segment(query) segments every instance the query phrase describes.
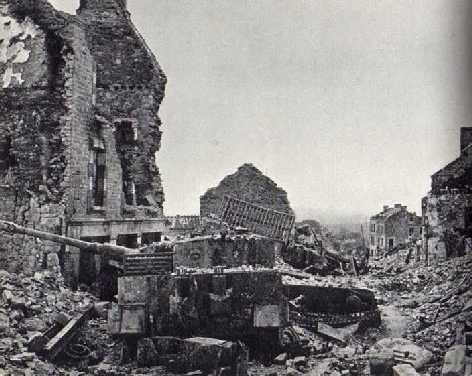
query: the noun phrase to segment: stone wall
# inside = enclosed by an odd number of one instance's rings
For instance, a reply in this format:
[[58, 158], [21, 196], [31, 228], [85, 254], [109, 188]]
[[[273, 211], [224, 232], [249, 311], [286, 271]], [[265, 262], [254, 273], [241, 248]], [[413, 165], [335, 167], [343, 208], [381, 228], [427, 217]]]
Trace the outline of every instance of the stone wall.
[[[82, 1], [79, 16], [72, 16], [56, 10], [45, 0], [0, 0], [0, 26], [2, 33], [0, 44], [0, 108], [8, 110], [0, 113], [0, 186], [4, 194], [0, 198], [0, 216], [26, 226], [52, 232], [65, 234], [70, 221], [96, 218], [118, 221], [127, 216], [138, 219], [162, 216], [163, 192], [159, 172], [155, 164], [155, 152], [159, 149], [161, 136], [160, 121], [157, 115], [164, 93], [166, 78], [155, 58], [131, 22], [124, 2], [116, 0], [98, 1]], [[29, 266], [29, 270], [44, 264], [45, 252], [59, 253], [61, 247], [22, 236], [1, 234], [0, 267], [8, 267], [12, 270]], [[104, 197], [103, 207], [97, 209], [93, 202], [92, 181], [94, 165], [93, 156], [98, 144], [105, 150]], [[137, 198], [132, 210], [126, 211], [123, 180], [133, 180]], [[127, 143], [122, 137], [122, 123], [131, 124], [132, 140]], [[78, 265], [69, 265], [65, 270], [74, 269]]]
[[[34, 3], [23, 1], [0, 2], [2, 36], [7, 35], [9, 40], [3, 40], [0, 62], [0, 72], [2, 79], [2, 92], [0, 96], [0, 107], [7, 110], [0, 113], [0, 156], [2, 167], [1, 181], [3, 193], [0, 198], [0, 216], [26, 226], [57, 233], [62, 233], [64, 215], [65, 171], [67, 167], [67, 144], [64, 120], [68, 112], [65, 95], [68, 67], [75, 58], [69, 37], [74, 33], [73, 27], [67, 27], [66, 18], [62, 13], [56, 12], [46, 1], [40, 0]], [[22, 236], [1, 233], [0, 266], [14, 272], [20, 269], [31, 272], [44, 266], [47, 259], [57, 265], [57, 257], [46, 257], [47, 253], [59, 253], [59, 245]], [[49, 28], [55, 25], [63, 26], [63, 35], [59, 35]]]
[[456, 229], [464, 230], [471, 225], [472, 203], [472, 193], [444, 192], [440, 194], [429, 193], [428, 196], [424, 197], [422, 203], [423, 218], [426, 220], [429, 226], [427, 235], [428, 247], [432, 260], [437, 259], [443, 259], [455, 253], [464, 251], [465, 244], [458, 244], [459, 233], [457, 233]]
[[[155, 153], [160, 149], [161, 135], [161, 122], [157, 114], [164, 95], [166, 78], [156, 59], [130, 20], [128, 13], [119, 1], [111, 0], [107, 1], [82, 1], [78, 14], [79, 18], [86, 26], [88, 42], [97, 65], [96, 89], [96, 105], [99, 112], [112, 121], [117, 139], [117, 151], [125, 180], [134, 182], [136, 189], [136, 205], [141, 206], [150, 206], [157, 210], [156, 215], [161, 215], [164, 198], [160, 174], [155, 162]], [[135, 138], [127, 144], [118, 140], [125, 126], [131, 124], [136, 130]]]
[[226, 194], [241, 200], [270, 209], [293, 215], [293, 211], [287, 197], [287, 193], [268, 177], [251, 164], [243, 164], [234, 174], [226, 176], [217, 187], [209, 189], [204, 195], [200, 197], [200, 216], [219, 215], [223, 198]]
[[472, 173], [472, 147], [469, 146], [462, 151], [460, 157], [455, 160], [439, 171], [432, 176], [432, 191], [437, 194], [442, 189], [446, 188], [451, 189], [458, 188], [462, 189], [467, 186], [469, 190], [472, 188], [470, 184]]

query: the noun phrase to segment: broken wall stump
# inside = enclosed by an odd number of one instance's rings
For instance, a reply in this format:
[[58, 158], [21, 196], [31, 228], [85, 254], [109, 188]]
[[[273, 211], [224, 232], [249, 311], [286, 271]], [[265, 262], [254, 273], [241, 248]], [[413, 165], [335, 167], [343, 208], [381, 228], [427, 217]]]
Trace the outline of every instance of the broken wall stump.
[[465, 369], [466, 355], [466, 347], [463, 345], [455, 345], [448, 350], [445, 356], [441, 376], [464, 376]]
[[393, 376], [418, 376], [420, 375], [416, 372], [415, 368], [408, 364], [400, 364], [393, 367]]

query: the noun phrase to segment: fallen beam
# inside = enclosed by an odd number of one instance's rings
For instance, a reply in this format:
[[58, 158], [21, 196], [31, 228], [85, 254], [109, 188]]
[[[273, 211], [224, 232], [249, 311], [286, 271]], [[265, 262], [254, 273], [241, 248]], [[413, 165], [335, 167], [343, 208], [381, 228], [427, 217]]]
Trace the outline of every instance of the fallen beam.
[[64, 351], [72, 340], [73, 340], [80, 330], [85, 322], [89, 319], [91, 312], [93, 308], [93, 305], [89, 305], [85, 311], [77, 315], [72, 319], [52, 338], [48, 341], [41, 353], [50, 360], [54, 360], [60, 353]]

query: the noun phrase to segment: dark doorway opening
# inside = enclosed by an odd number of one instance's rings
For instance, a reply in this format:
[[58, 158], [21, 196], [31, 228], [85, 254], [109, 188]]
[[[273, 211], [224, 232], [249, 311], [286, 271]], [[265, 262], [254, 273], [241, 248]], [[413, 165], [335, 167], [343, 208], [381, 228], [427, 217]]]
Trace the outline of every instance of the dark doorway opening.
[[137, 234], [120, 234], [122, 235], [118, 235], [117, 241], [117, 245], [122, 246], [129, 248], [138, 248], [138, 238]]
[[143, 233], [142, 236], [142, 244], [145, 245], [149, 245], [153, 243], [157, 243], [161, 241], [161, 233], [157, 232], [153, 232], [151, 233]]

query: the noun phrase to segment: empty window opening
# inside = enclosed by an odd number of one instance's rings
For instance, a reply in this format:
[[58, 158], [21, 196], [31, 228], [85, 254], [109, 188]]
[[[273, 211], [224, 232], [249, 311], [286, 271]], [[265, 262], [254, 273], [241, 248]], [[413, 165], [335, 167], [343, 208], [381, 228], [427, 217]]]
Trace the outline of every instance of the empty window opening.
[[132, 181], [123, 181], [123, 190], [125, 197], [125, 204], [135, 206], [136, 204], [136, 190], [135, 183]]
[[10, 168], [14, 167], [16, 164], [15, 158], [11, 152], [12, 148], [11, 144], [12, 142], [10, 136], [6, 136], [0, 140], [0, 176], [8, 176], [10, 172]]
[[94, 206], [99, 207], [103, 207], [104, 203], [105, 193], [105, 183], [106, 159], [106, 155], [105, 150], [96, 149], [93, 153], [94, 162], [94, 169], [93, 194], [93, 202]]
[[120, 141], [125, 144], [132, 144], [137, 141], [138, 137], [137, 127], [136, 126], [133, 122], [129, 121], [121, 121], [118, 128], [119, 136]]

